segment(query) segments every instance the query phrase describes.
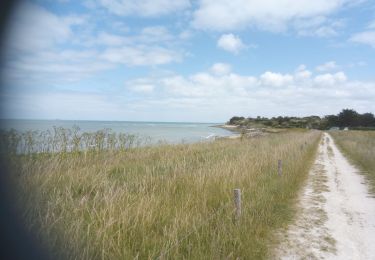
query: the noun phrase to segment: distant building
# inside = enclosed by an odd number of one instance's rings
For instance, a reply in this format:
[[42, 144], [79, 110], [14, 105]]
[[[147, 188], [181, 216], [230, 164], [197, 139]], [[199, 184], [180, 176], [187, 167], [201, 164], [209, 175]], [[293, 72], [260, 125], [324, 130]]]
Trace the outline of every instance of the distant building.
[[342, 130], [347, 131], [350, 129], [347, 127], [346, 127]]
[[329, 130], [333, 131], [338, 130], [340, 130], [339, 127], [331, 127]]

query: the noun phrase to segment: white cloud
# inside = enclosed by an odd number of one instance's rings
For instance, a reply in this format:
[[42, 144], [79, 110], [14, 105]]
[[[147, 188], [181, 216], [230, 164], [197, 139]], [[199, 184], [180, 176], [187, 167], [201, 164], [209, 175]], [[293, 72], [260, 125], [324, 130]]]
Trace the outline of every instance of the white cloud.
[[313, 73], [306, 69], [304, 65], [299, 66], [294, 73], [288, 73], [284, 74], [276, 72], [268, 71], [258, 76], [242, 75], [231, 72], [230, 64], [216, 63], [208, 70], [213, 73], [201, 72], [185, 77], [177, 74], [158, 77], [142, 78], [129, 81], [126, 84], [130, 86], [145, 85], [152, 85], [154, 90], [157, 85], [159, 90], [162, 90], [177, 97], [181, 96], [186, 97], [228, 97], [240, 95], [251, 96], [253, 92], [261, 95], [277, 91], [288, 91], [305, 89], [311, 91], [318, 89], [323, 89], [327, 90], [329, 86], [334, 91], [341, 89], [343, 85], [351, 84], [354, 82], [349, 82], [344, 72], [318, 74], [313, 77]]
[[74, 16], [70, 16], [60, 17], [37, 5], [22, 1], [17, 8], [11, 23], [9, 26], [9, 34], [7, 38], [7, 45], [12, 46], [12, 49], [19, 51], [29, 51], [44, 50], [52, 47], [56, 44], [66, 43], [73, 35], [72, 26], [81, 25], [84, 23], [84, 17]]
[[136, 83], [158, 85], [159, 94], [164, 93], [168, 96], [172, 96], [177, 98], [182, 97], [207, 98], [208, 97], [224, 97], [227, 95], [240, 95], [246, 93], [247, 90], [255, 87], [258, 85], [258, 81], [255, 77], [249, 76], [243, 76], [229, 72], [229, 65], [216, 63], [209, 70], [213, 73], [201, 72], [185, 77], [177, 74], [160, 77], [143, 78], [129, 81], [125, 85], [137, 85], [133, 83]]
[[321, 37], [322, 38], [333, 37], [339, 35], [339, 31], [345, 24], [343, 20], [337, 20], [329, 19], [323, 16], [314, 17], [305, 19], [298, 19], [294, 20], [293, 24], [294, 28], [297, 32], [298, 35], [303, 36]]
[[109, 46], [133, 45], [135, 46], [139, 45], [152, 44], [172, 44], [176, 42], [176, 37], [170, 33], [166, 27], [162, 26], [151, 26], [142, 28], [139, 32], [131, 34], [118, 34], [110, 33], [102, 31], [98, 33], [96, 37], [90, 37], [82, 42], [83, 45], [90, 46], [98, 45]]
[[139, 41], [151, 43], [160, 42], [168, 42], [174, 40], [174, 37], [165, 26], [150, 26], [148, 27], [144, 27], [139, 35], [137, 40]]
[[228, 73], [218, 74], [213, 73], [212, 69], [215, 65], [204, 71], [185, 76], [173, 74], [136, 78], [125, 82], [125, 87], [122, 91], [128, 90], [133, 92], [131, 98], [126, 97], [127, 92], [120, 92], [113, 96], [96, 93], [74, 92], [59, 91], [55, 93], [47, 92], [33, 92], [29, 94], [23, 92], [14, 96], [8, 95], [6, 101], [6, 113], [21, 117], [55, 118], [62, 114], [64, 118], [87, 119], [126, 120], [159, 120], [212, 121], [223, 122], [235, 114], [240, 114], [246, 116], [308, 115], [315, 114], [321, 115], [335, 113], [345, 107], [351, 107], [360, 112], [375, 112], [375, 82], [352, 81], [348, 79], [344, 72], [317, 74], [313, 74], [304, 66], [300, 66], [293, 72], [284, 74], [277, 72], [269, 71], [257, 76], [249, 75], [241, 75], [232, 71]]
[[268, 71], [259, 76], [262, 83], [265, 87], [273, 86], [278, 87], [287, 86], [287, 85], [292, 83], [293, 81], [293, 76], [286, 74], [284, 75], [280, 73], [275, 73]]
[[112, 34], [105, 32], [100, 32], [94, 41], [95, 41], [94, 43], [96, 44], [108, 46], [118, 46], [126, 44], [129, 44], [129, 39], [123, 36]]
[[314, 82], [318, 85], [322, 87], [327, 86], [333, 86], [337, 84], [345, 82], [347, 79], [347, 77], [344, 72], [338, 72], [334, 74], [333, 74], [328, 73], [326, 74], [319, 75], [314, 78]]
[[246, 47], [243, 43], [241, 39], [237, 36], [232, 34], [222, 34], [217, 43], [217, 46], [229, 52], [231, 52], [235, 54], [237, 54]]
[[[208, 70], [212, 73], [200, 72], [187, 76], [177, 74], [157, 77], [142, 78], [141, 84], [152, 84], [158, 89], [157, 96], [155, 92], [138, 105], [144, 111], [159, 109], [172, 116], [176, 114], [184, 114], [193, 115], [188, 119], [203, 120], [226, 120], [235, 114], [252, 115], [262, 115], [273, 116], [283, 114], [294, 115], [329, 114], [337, 112], [344, 107], [352, 107], [360, 111], [375, 111], [375, 106], [372, 101], [375, 97], [375, 82], [368, 82], [352, 81], [348, 79], [344, 72], [317, 74], [313, 74], [303, 65], [299, 66], [293, 73], [283, 73], [268, 71], [258, 76], [246, 75], [241, 75], [234, 72], [213, 74], [212, 67], [221, 67], [215, 64]], [[169, 112], [162, 109], [169, 109]]]
[[178, 52], [168, 49], [161, 47], [152, 47], [142, 45], [144, 46], [128, 46], [117, 48], [110, 48], [104, 51], [99, 57], [109, 62], [123, 64], [131, 66], [154, 65], [158, 65], [165, 64], [173, 62], [177, 62], [181, 60], [182, 56]]
[[322, 26], [315, 30], [314, 35], [315, 35], [319, 37], [329, 37], [336, 36], [338, 34], [336, 30], [334, 28], [327, 26]]
[[130, 87], [131, 90], [136, 92], [150, 94], [148, 93], [152, 93], [154, 90], [155, 86], [150, 84], [137, 84], [139, 85], [134, 85]]
[[294, 74], [294, 77], [295, 81], [302, 81], [309, 80], [311, 78], [312, 74], [313, 73], [308, 70], [307, 70], [305, 65], [299, 65]]
[[329, 61], [316, 67], [316, 70], [322, 72], [326, 71], [330, 71], [338, 69], [338, 66], [335, 61]]
[[126, 88], [133, 92], [135, 92], [143, 94], [148, 94], [152, 93], [155, 89], [155, 85], [146, 78], [137, 78], [139, 79], [132, 80], [125, 82], [125, 84]]
[[71, 50], [61, 51], [47, 51], [40, 51], [8, 60], [2, 70], [4, 80], [13, 84], [13, 83], [33, 86], [33, 87], [44, 84], [53, 85], [70, 82], [75, 82], [88, 77], [97, 73], [103, 71], [113, 68], [114, 64], [98, 58], [98, 53], [96, 50], [76, 51]]
[[6, 59], [1, 72], [4, 76], [4, 80], [10, 85], [14, 83], [34, 86], [46, 84], [55, 85], [76, 82], [107, 70], [112, 69], [120, 64], [124, 64], [128, 66], [150, 66], [161, 65], [182, 60], [184, 54], [182, 50], [178, 48], [178, 38], [172, 35], [166, 27], [160, 26], [155, 26], [140, 28], [130, 33], [125, 31], [114, 33], [109, 30], [96, 31], [95, 19], [89, 16], [65, 15], [57, 15], [37, 5], [26, 2], [22, 2], [16, 11], [9, 28], [9, 36], [6, 43]]
[[182, 40], [186, 40], [191, 38], [193, 35], [192, 31], [188, 30], [186, 30], [182, 31], [179, 35], [179, 38]]
[[230, 64], [222, 63], [215, 63], [210, 69], [213, 74], [218, 75], [225, 75], [230, 73], [232, 68]]
[[285, 30], [289, 23], [296, 19], [311, 18], [319, 16], [326, 16], [331, 14], [352, 1], [345, 0], [333, 0], [329, 1], [323, 0], [301, 0], [297, 1], [293, 0], [207, 0], [200, 0], [198, 9], [193, 13], [193, 27], [200, 29], [206, 29], [223, 31], [224, 30], [236, 30], [247, 27], [254, 26], [260, 29], [275, 31], [280, 31]]
[[103, 6], [108, 9], [108, 11], [117, 15], [132, 16], [136, 15], [144, 17], [150, 17], [164, 15], [183, 10], [190, 7], [190, 0], [176, 0], [172, 1], [168, 0], [139, 0], [135, 1], [129, 0], [99, 0], [99, 4]]
[[375, 48], [375, 31], [365, 31], [353, 35], [349, 40], [349, 41], [357, 43], [366, 44], [364, 45], [369, 45], [374, 48]]

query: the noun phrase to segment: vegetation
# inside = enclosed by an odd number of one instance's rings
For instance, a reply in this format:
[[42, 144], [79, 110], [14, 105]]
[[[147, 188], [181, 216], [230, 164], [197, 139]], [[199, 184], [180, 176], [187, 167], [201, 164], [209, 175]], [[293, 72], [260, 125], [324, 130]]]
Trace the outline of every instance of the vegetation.
[[375, 118], [373, 114], [369, 113], [360, 114], [355, 111], [351, 109], [344, 109], [337, 115], [329, 115], [322, 118], [318, 116], [300, 117], [277, 117], [267, 118], [259, 116], [255, 118], [247, 118], [235, 116], [230, 119], [228, 123], [229, 124], [247, 128], [260, 127], [287, 128], [299, 128], [322, 129], [320, 130], [328, 129], [332, 127], [338, 127], [342, 128], [346, 127], [355, 128], [359, 130], [365, 129], [368, 130], [375, 129]]
[[365, 131], [347, 131], [343, 132], [341, 131], [339, 132], [332, 132], [332, 135], [337, 144], [346, 155], [356, 164], [361, 167], [367, 178], [371, 184], [372, 192], [375, 193], [375, 132]]
[[[175, 145], [161, 145], [154, 147], [135, 147], [127, 149], [93, 149], [86, 153], [79, 151], [69, 152], [63, 150], [47, 153], [7, 154], [12, 171], [11, 175], [20, 212], [29, 228], [52, 253], [54, 258], [65, 257], [72, 259], [156, 259], [238, 259], [262, 259], [267, 257], [269, 245], [276, 242], [272, 232], [288, 223], [293, 215], [293, 205], [315, 156], [321, 132], [315, 131], [289, 131], [250, 139], [220, 140], [210, 143]], [[243, 207], [241, 219], [233, 223], [233, 188], [242, 189]], [[283, 176], [277, 176], [277, 159], [283, 160]], [[26, 151], [34, 150], [26, 147]]]
[[115, 133], [108, 129], [99, 130], [94, 132], [80, 132], [80, 128], [75, 126], [71, 129], [60, 127], [53, 127], [53, 131], [33, 131], [19, 132], [13, 129], [9, 130], [0, 130], [0, 153], [21, 154], [46, 153], [63, 153], [71, 152], [76, 153], [81, 151], [94, 152], [94, 151], [98, 152], [106, 150], [124, 150], [143, 145], [150, 144], [150, 138], [142, 138], [136, 135], [123, 133]]

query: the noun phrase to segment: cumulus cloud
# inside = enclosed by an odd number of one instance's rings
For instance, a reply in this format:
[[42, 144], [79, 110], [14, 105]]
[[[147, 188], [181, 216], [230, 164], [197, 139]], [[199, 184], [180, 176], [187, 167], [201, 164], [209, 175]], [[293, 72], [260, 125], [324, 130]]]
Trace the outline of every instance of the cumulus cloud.
[[319, 16], [326, 16], [331, 14], [352, 1], [344, 0], [330, 0], [332, 1], [320, 0], [311, 1], [309, 0], [301, 0], [297, 1], [291, 0], [238, 0], [234, 1], [224, 0], [200, 0], [198, 9], [193, 13], [193, 27], [200, 29], [206, 29], [223, 31], [224, 30], [234, 30], [251, 26], [266, 30], [275, 31], [280, 31], [285, 30], [289, 23], [296, 19], [311, 18]]
[[292, 83], [293, 82], [293, 78], [291, 75], [287, 74], [284, 75], [280, 73], [276, 73], [268, 71], [259, 76], [263, 86], [273, 86], [278, 87], [285, 86]]
[[[350, 81], [344, 72], [317, 74], [312, 73], [303, 65], [299, 66], [294, 72], [286, 73], [267, 71], [257, 76], [251, 75], [243, 75], [224, 69], [222, 73], [216, 73], [214, 68], [220, 68], [219, 72], [226, 66], [216, 62], [207, 72], [203, 71], [187, 76], [183, 76], [178, 74], [156, 77], [142, 78], [142, 84], [153, 84], [158, 90], [158, 94], [154, 100], [151, 96], [143, 103], [145, 107], [156, 107], [161, 106], [174, 107], [178, 111], [197, 116], [212, 116], [208, 109], [228, 118], [234, 114], [242, 113], [246, 115], [256, 113], [260, 115], [273, 115], [286, 114], [293, 115], [317, 113], [326, 114], [349, 106], [364, 111], [373, 111], [375, 107], [371, 100], [375, 99], [375, 82]], [[319, 99], [319, 105], [315, 101]]]
[[316, 67], [316, 70], [322, 72], [326, 71], [330, 71], [338, 69], [338, 66], [335, 61], [329, 61]]
[[298, 66], [295, 72], [294, 77], [295, 81], [302, 81], [310, 79], [312, 75], [312, 72], [308, 70], [307, 70], [306, 66], [302, 64], [303, 65]]
[[345, 82], [347, 79], [347, 77], [344, 72], [338, 72], [334, 74], [332, 74], [328, 73], [320, 75], [318, 75], [314, 78], [314, 82], [318, 85], [323, 87], [326, 86], [332, 86]]
[[204, 72], [199, 72], [186, 77], [176, 74], [163, 77], [159, 77], [141, 78], [128, 81], [127, 85], [131, 86], [142, 85], [157, 85], [160, 89], [176, 96], [193, 97], [227, 97], [244, 94], [250, 96], [255, 93], [264, 93], [268, 91], [280, 91], [303, 90], [310, 91], [318, 89], [327, 89], [329, 86], [334, 93], [334, 90], [342, 89], [343, 84], [351, 84], [354, 82], [349, 82], [344, 72], [317, 74], [315, 75], [303, 65], [299, 66], [294, 72], [285, 74], [277, 72], [267, 71], [258, 76], [246, 75], [242, 75], [232, 72], [229, 64], [215, 63], [208, 71], [212, 73]]
[[238, 36], [231, 34], [224, 34], [218, 39], [217, 44], [217, 46], [222, 49], [229, 52], [236, 54], [237, 54], [246, 47], [245, 44], [244, 45], [242, 41]]
[[168, 0], [139, 0], [135, 1], [129, 0], [98, 0], [99, 4], [108, 9], [108, 11], [112, 13], [117, 15], [126, 16], [135, 15], [145, 17], [151, 17], [169, 14], [173, 12], [180, 11], [190, 7], [190, 0], [176, 0], [172, 1]]

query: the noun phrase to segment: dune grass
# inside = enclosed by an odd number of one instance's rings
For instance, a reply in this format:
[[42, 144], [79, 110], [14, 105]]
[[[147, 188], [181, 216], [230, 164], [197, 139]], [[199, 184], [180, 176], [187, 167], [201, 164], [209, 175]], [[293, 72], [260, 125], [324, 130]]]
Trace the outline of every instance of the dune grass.
[[375, 195], [375, 131], [335, 131], [331, 133], [331, 134], [339, 147], [344, 153], [346, 155], [351, 159], [353, 163], [359, 166], [367, 178], [371, 186], [371, 190]]
[[[289, 131], [252, 139], [220, 140], [210, 143], [204, 143], [135, 148], [119, 151], [83, 152], [30, 155], [13, 155], [9, 158], [18, 206], [26, 224], [42, 244], [51, 251], [54, 258], [87, 259], [238, 259], [266, 259], [271, 245], [276, 242], [272, 232], [287, 225], [293, 217], [295, 201], [315, 156], [320, 136], [319, 131]], [[233, 215], [233, 188], [242, 189], [243, 208], [240, 220], [234, 224]], [[277, 159], [283, 160], [283, 176], [277, 176]]]

